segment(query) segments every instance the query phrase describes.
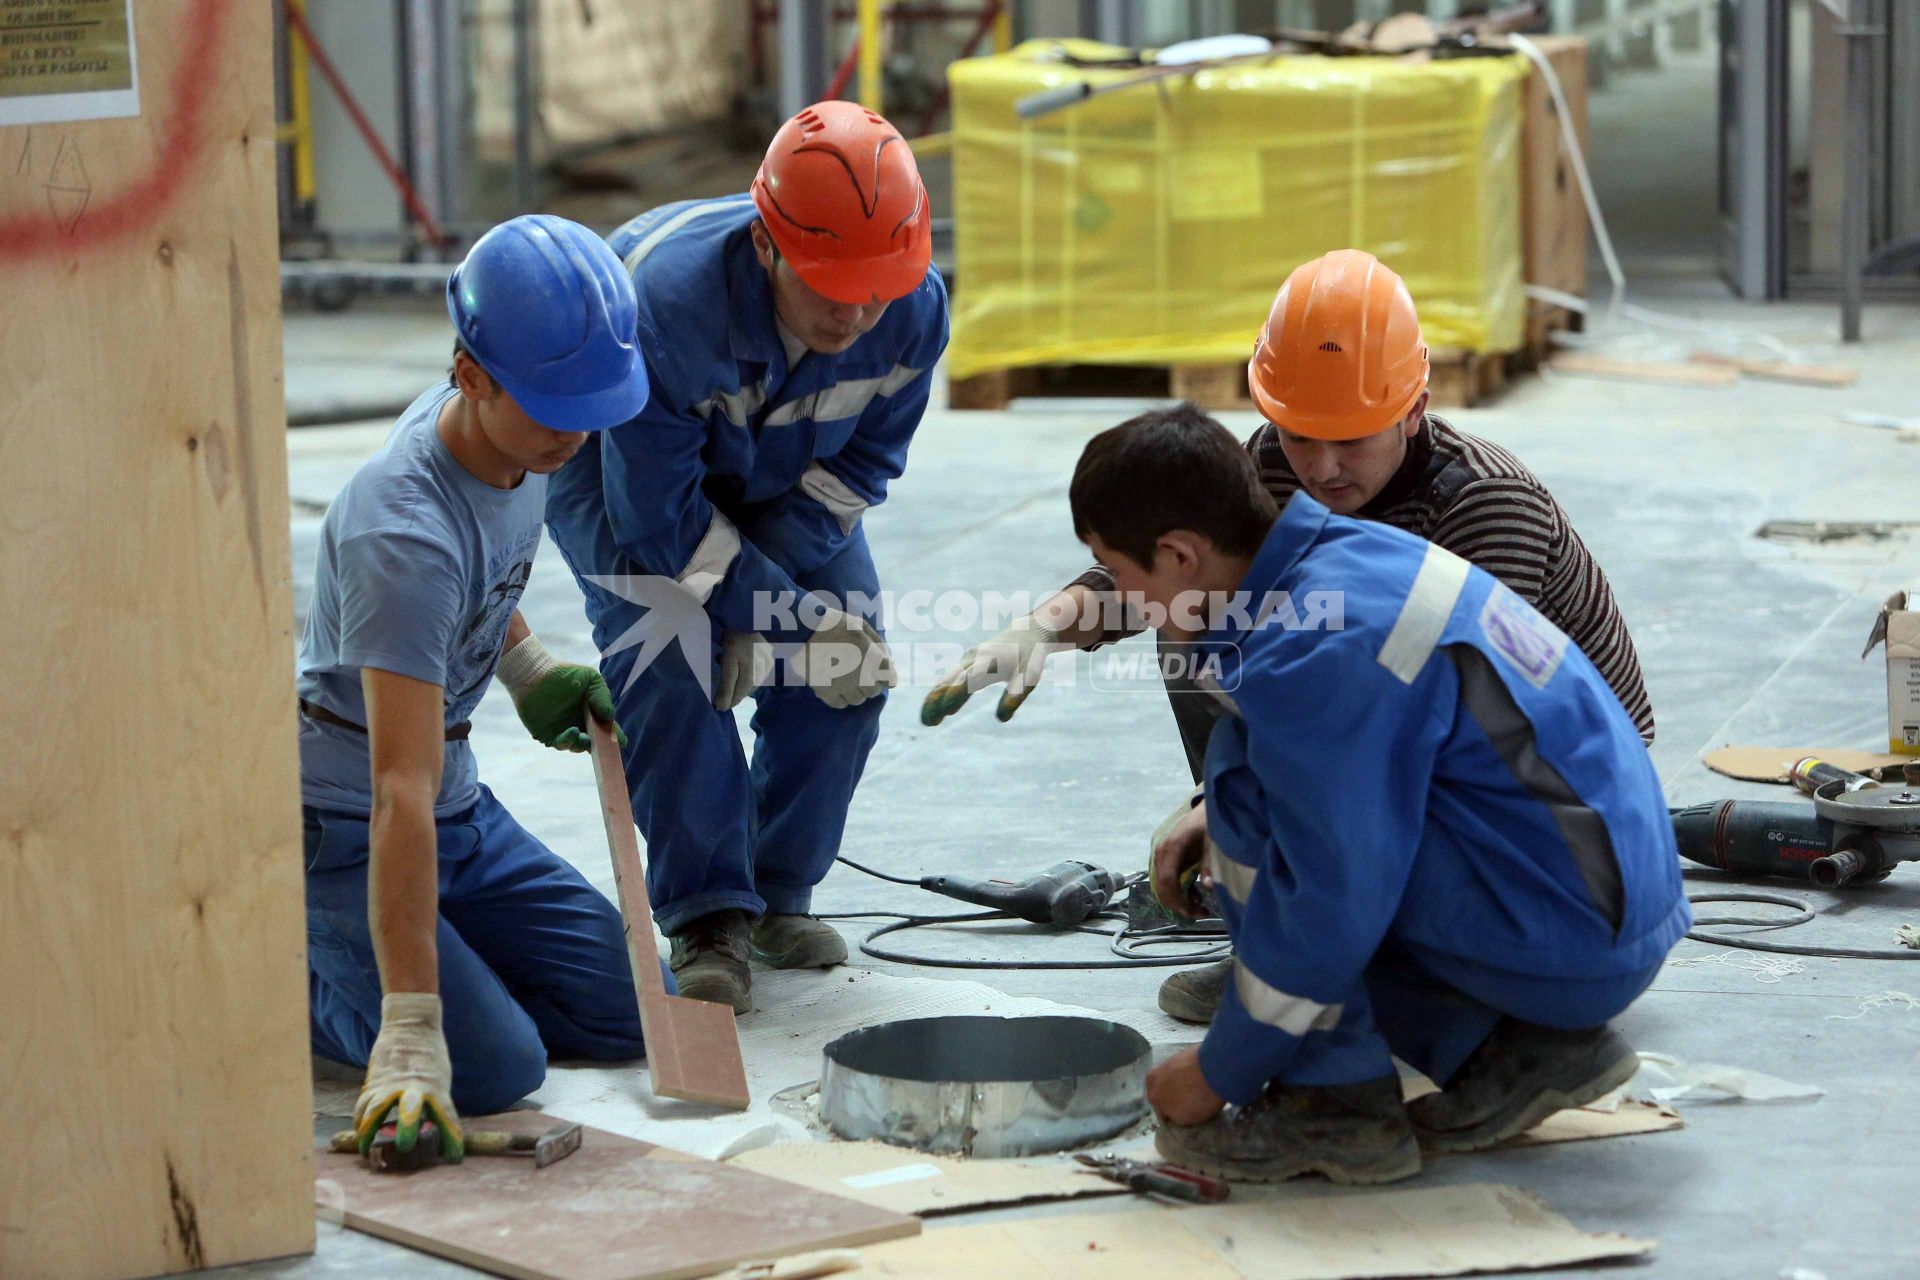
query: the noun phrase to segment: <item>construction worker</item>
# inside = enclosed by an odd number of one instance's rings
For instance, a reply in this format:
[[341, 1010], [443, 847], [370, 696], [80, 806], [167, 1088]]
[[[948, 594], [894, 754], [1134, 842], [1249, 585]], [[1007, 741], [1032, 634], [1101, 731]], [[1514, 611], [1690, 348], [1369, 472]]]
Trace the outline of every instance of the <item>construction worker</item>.
[[[1206, 692], [1223, 707], [1205, 756], [1204, 800], [1155, 853], [1154, 888], [1165, 905], [1190, 913], [1183, 874], [1202, 859], [1235, 944], [1231, 982], [1203, 1042], [1156, 1067], [1147, 1080], [1162, 1154], [1178, 1164], [1227, 1177], [1269, 1182], [1317, 1171], [1337, 1182], [1382, 1183], [1418, 1172], [1421, 1150], [1480, 1150], [1626, 1083], [1638, 1058], [1607, 1024], [1649, 985], [1690, 922], [1662, 787], [1635, 727], [1604, 678], [1568, 636], [1507, 586], [1450, 551], [1380, 523], [1340, 517], [1306, 493], [1278, 512], [1246, 451], [1215, 421], [1188, 406], [1144, 415], [1092, 439], [1069, 488], [1075, 531], [1170, 640], [1197, 641]], [[1404, 1106], [1394, 1055], [1426, 1073], [1441, 1091]], [[1393, 383], [1397, 371], [1363, 364], [1366, 387]], [[1342, 602], [1306, 625], [1316, 593]]]
[[[879, 626], [878, 580], [861, 519], [902, 472], [947, 335], [945, 288], [931, 261], [929, 204], [909, 147], [889, 122], [851, 102], [820, 102], [777, 131], [749, 194], [655, 208], [613, 234], [639, 297], [639, 336], [654, 394], [638, 418], [592, 441], [555, 479], [549, 501], [550, 532], [579, 579], [628, 745], [625, 759], [636, 821], [648, 840], [648, 891], [683, 995], [751, 1010], [749, 953], [776, 968], [833, 966], [847, 957], [841, 936], [809, 913], [812, 890], [832, 865], [893, 674]], [[730, 711], [750, 693], [756, 700], [750, 763]], [[670, 629], [680, 643], [644, 642], [655, 628]]]
[[[1364, 251], [1340, 250], [1296, 268], [1277, 295], [1248, 369], [1250, 395], [1267, 421], [1246, 442], [1266, 491], [1281, 505], [1303, 491], [1336, 513], [1380, 521], [1434, 542], [1488, 571], [1570, 636], [1601, 672], [1650, 744], [1655, 725], [1636, 652], [1605, 575], [1548, 489], [1507, 450], [1458, 430], [1428, 409], [1427, 359], [1414, 302], [1398, 276]], [[997, 713], [1004, 722], [1031, 693], [1051, 652], [1098, 647], [1138, 631], [1114, 605], [1112, 577], [1098, 565], [968, 656], [925, 698], [922, 721], [936, 724], [981, 687], [1006, 682]], [[1160, 1008], [1179, 1019], [1205, 1024], [1214, 1015], [1231, 973], [1230, 961], [1178, 971], [1161, 986]], [[1219, 703], [1192, 689], [1178, 662], [1169, 662], [1168, 692], [1192, 776], [1197, 782]], [[1368, 381], [1375, 369], [1393, 372], [1389, 383]]]
[[585, 713], [612, 720], [612, 697], [594, 667], [557, 663], [531, 634], [517, 607], [540, 539], [548, 478], [596, 432], [630, 419], [648, 398], [647, 374], [633, 340], [636, 300], [618, 257], [591, 231], [555, 216], [525, 216], [497, 226], [480, 239], [448, 279], [448, 308], [457, 333], [451, 381], [424, 392], [402, 415], [384, 447], [349, 479], [324, 518], [313, 593], [297, 655], [312, 1041], [319, 1055], [367, 1068], [354, 1116], [363, 1153], [390, 1117], [401, 1149], [413, 1149], [424, 1117], [437, 1125], [444, 1155], [461, 1156], [460, 1115], [501, 1111], [542, 1084], [548, 1055], [625, 1060], [644, 1051], [620, 911], [513, 818], [478, 779], [468, 719], [498, 671], [531, 735], [551, 748], [586, 750]]

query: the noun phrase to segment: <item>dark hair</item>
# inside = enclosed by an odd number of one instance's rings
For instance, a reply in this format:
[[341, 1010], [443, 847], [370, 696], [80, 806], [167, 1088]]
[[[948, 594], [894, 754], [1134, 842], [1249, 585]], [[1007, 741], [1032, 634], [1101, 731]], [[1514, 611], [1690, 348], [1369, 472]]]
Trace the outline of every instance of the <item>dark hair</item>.
[[1279, 513], [1275, 501], [1260, 482], [1258, 472], [1246, 449], [1223, 426], [1189, 402], [1176, 407], [1148, 412], [1095, 436], [1084, 449], [1071, 480], [1069, 497], [1076, 535], [1086, 542], [1095, 533], [1110, 547], [1151, 569], [1159, 537], [1179, 528], [1205, 536], [1223, 553], [1251, 556], [1260, 548]]
[[[450, 365], [448, 376], [450, 385], [458, 390], [459, 386], [457, 376], [457, 363], [458, 357], [464, 354], [478, 366], [478, 361], [459, 339], [456, 339], [453, 346], [452, 358], [454, 363]], [[497, 382], [483, 366], [479, 366], [487, 378], [490, 386], [497, 386]]]

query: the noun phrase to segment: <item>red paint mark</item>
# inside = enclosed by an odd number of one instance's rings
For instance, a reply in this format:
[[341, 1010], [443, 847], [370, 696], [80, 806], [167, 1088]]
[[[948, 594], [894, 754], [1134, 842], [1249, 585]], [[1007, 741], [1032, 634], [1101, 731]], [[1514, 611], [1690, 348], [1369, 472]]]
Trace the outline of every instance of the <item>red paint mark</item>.
[[39, 213], [0, 218], [0, 260], [38, 257], [96, 247], [120, 239], [152, 223], [179, 192], [205, 144], [201, 128], [209, 91], [217, 79], [216, 58], [234, 0], [190, 0], [188, 13], [178, 28], [189, 33], [174, 76], [172, 94], [162, 117], [166, 134], [151, 169], [112, 197], [94, 205], [68, 227]]

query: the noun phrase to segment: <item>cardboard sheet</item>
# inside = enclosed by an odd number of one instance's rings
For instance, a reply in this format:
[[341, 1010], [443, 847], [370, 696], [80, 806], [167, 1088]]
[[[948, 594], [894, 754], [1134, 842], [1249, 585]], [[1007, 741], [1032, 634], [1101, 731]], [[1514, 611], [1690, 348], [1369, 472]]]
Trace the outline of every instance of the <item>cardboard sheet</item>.
[[[1645, 1101], [1623, 1097], [1618, 1092], [1587, 1107], [1562, 1110], [1528, 1131], [1501, 1143], [1495, 1150], [1668, 1131], [1684, 1127], [1684, 1122], [1677, 1112], [1660, 1101]], [[1417, 1075], [1403, 1078], [1403, 1095], [1409, 1101], [1435, 1091], [1437, 1087], [1425, 1077]]]
[[[671, 1280], [710, 1275], [740, 1262], [895, 1239], [919, 1233], [919, 1220], [753, 1172], [589, 1128], [577, 1153], [540, 1170], [527, 1158], [473, 1156], [459, 1164], [407, 1174], [375, 1173], [355, 1154], [317, 1153], [315, 1199], [320, 1218], [515, 1280]], [[467, 1119], [468, 1127], [538, 1134], [553, 1126], [557, 1118], [531, 1111]]]
[[1863, 773], [1882, 768], [1898, 769], [1908, 758], [1897, 755], [1846, 748], [1742, 746], [1726, 746], [1710, 753], [1703, 760], [1708, 768], [1723, 775], [1746, 781], [1785, 784], [1789, 782], [1787, 770], [1792, 763], [1805, 756], [1815, 756], [1841, 768]]
[[1208, 1243], [1185, 1228], [1186, 1213], [1168, 1208], [1093, 1214], [1070, 1214], [931, 1229], [919, 1239], [862, 1249], [858, 1280], [879, 1277], [909, 1280], [1120, 1280], [1124, 1277], [1154, 1277], [1163, 1280], [1240, 1280], [1242, 1274]]
[[1364, 1277], [1424, 1277], [1564, 1266], [1637, 1256], [1652, 1251], [1654, 1241], [1579, 1230], [1536, 1196], [1509, 1186], [1471, 1184], [1462, 1186], [1362, 1192], [1196, 1208], [1149, 1208], [1117, 1213], [1077, 1213], [929, 1230], [920, 1238], [862, 1249], [862, 1277], [991, 1277], [1001, 1280], [1112, 1280], [1118, 1276], [1177, 1276], [1184, 1280], [1245, 1277], [1251, 1280], [1357, 1280]]
[[875, 1142], [818, 1142], [765, 1147], [733, 1158], [729, 1163], [900, 1213], [930, 1216], [966, 1209], [1092, 1196], [1128, 1194], [1125, 1188], [1096, 1175], [1064, 1157], [1029, 1160], [975, 1160], [931, 1154]]

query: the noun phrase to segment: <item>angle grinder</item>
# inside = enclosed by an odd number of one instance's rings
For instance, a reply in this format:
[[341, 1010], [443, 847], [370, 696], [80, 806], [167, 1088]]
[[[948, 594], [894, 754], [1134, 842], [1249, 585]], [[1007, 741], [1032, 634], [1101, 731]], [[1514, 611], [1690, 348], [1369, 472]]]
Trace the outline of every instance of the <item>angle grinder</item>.
[[1883, 784], [1810, 757], [1795, 763], [1789, 776], [1812, 800], [1812, 809], [1796, 803], [1729, 800], [1670, 810], [1680, 853], [1691, 860], [1736, 874], [1790, 878], [1831, 889], [1871, 883], [1885, 878], [1899, 862], [1920, 861], [1920, 769], [1909, 765], [1905, 784]]

